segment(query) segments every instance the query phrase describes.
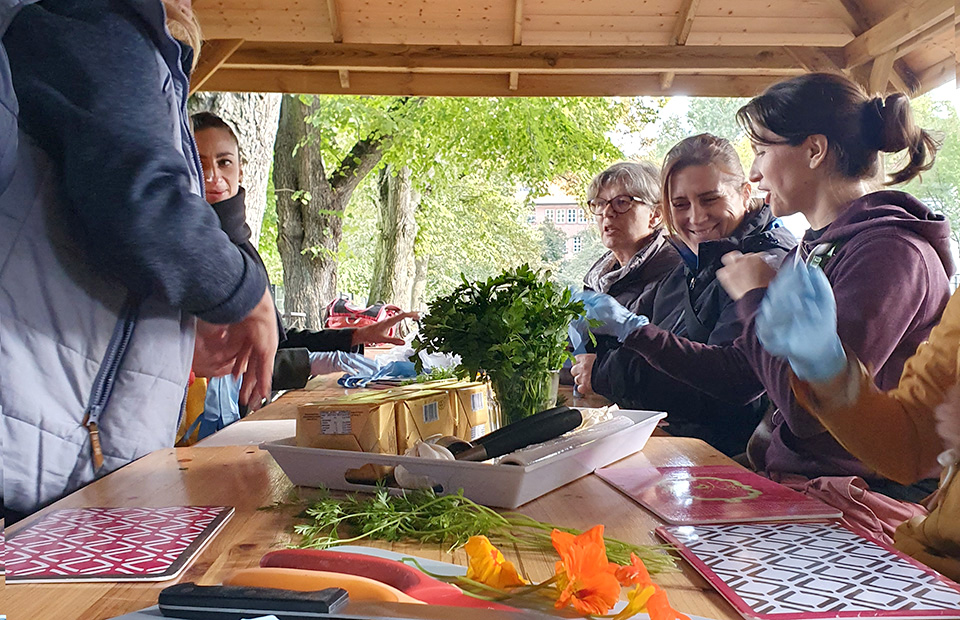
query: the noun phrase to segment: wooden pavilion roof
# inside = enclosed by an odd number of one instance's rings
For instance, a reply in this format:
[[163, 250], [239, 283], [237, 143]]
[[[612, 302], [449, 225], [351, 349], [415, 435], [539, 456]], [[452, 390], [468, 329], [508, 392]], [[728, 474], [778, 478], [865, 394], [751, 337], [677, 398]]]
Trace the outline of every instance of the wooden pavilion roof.
[[193, 89], [338, 94], [486, 96], [672, 95], [751, 96], [778, 79], [809, 71], [843, 71], [874, 91], [923, 92], [954, 79], [957, 29], [953, 0], [194, 0], [193, 5], [206, 37]]

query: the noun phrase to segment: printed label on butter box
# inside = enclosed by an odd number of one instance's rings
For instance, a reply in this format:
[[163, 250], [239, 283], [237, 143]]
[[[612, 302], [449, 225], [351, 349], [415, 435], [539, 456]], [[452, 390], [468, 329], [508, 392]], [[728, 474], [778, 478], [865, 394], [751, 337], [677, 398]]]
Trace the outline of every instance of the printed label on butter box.
[[478, 392], [470, 395], [471, 406], [471, 410], [474, 412], [481, 410], [485, 408], [485, 400], [483, 392]]
[[352, 433], [351, 416], [350, 411], [325, 411], [321, 413], [321, 434], [326, 435], [348, 435]]
[[485, 423], [477, 425], [470, 428], [470, 441], [476, 440], [478, 438], [486, 434], [486, 427]]
[[424, 404], [423, 411], [423, 419], [425, 423], [429, 423], [438, 421], [439, 419], [438, 403], [435, 402]]

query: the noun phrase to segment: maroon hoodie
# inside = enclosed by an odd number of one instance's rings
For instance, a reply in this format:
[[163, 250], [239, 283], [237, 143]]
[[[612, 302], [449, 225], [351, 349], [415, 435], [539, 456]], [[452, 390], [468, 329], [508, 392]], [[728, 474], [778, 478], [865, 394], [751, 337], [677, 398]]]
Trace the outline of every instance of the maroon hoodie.
[[[788, 254], [784, 262], [794, 260], [798, 249], [806, 256], [814, 247], [826, 243], [835, 244], [832, 256], [821, 264], [837, 299], [839, 337], [874, 374], [879, 389], [887, 390], [897, 386], [903, 365], [938, 322], [949, 295], [948, 277], [954, 272], [949, 246], [950, 224], [911, 195], [898, 191], [879, 191], [854, 200], [815, 240], [809, 231], [799, 247]], [[823, 475], [859, 475], [869, 479], [878, 476], [842, 448], [810, 414], [797, 404], [789, 384], [789, 363], [765, 352], [755, 336], [755, 317], [767, 289], [755, 289], [736, 302], [737, 311], [744, 323], [744, 334], [729, 347], [707, 346], [660, 334], [646, 326], [631, 336], [624, 345], [637, 350], [665, 372], [718, 398], [745, 402], [756, 396], [757, 377], [778, 410], [773, 417], [773, 432], [765, 453], [764, 470], [773, 473], [796, 473], [811, 477]]]

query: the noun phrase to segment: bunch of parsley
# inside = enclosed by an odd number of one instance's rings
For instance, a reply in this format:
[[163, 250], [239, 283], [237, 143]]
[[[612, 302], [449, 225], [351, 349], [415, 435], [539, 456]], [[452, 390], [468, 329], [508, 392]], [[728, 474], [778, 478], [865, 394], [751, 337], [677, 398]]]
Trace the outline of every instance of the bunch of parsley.
[[419, 333], [413, 344], [416, 351], [441, 352], [459, 355], [462, 362], [455, 369], [458, 374], [469, 374], [473, 379], [488, 378], [493, 382], [507, 421], [537, 412], [542, 407], [551, 372], [559, 369], [571, 356], [567, 349], [567, 327], [571, 320], [583, 314], [583, 302], [573, 300], [569, 290], [547, 279], [549, 274], [524, 265], [481, 282], [469, 282], [461, 275], [463, 283], [449, 295], [435, 299], [429, 306], [428, 313], [421, 321]]

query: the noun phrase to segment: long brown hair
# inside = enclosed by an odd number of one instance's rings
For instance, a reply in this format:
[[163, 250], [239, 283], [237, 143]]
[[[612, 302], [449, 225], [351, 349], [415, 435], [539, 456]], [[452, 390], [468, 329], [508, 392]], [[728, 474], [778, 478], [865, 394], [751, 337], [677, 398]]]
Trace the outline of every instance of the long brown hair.
[[899, 184], [910, 180], [933, 166], [939, 145], [932, 135], [915, 123], [908, 96], [898, 93], [871, 99], [860, 86], [843, 76], [829, 73], [810, 73], [777, 83], [737, 111], [737, 119], [752, 141], [759, 144], [771, 144], [759, 135], [762, 128], [783, 138], [780, 142], [795, 146], [801, 144], [809, 135], [824, 134], [835, 159], [837, 171], [846, 177], [854, 179], [874, 178], [880, 170], [880, 152], [894, 153], [907, 150], [907, 163], [901, 169], [891, 174], [885, 185]]

